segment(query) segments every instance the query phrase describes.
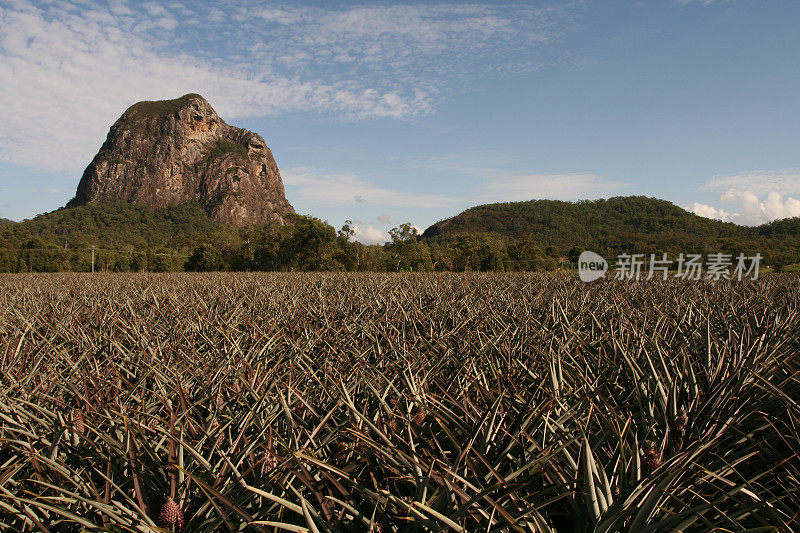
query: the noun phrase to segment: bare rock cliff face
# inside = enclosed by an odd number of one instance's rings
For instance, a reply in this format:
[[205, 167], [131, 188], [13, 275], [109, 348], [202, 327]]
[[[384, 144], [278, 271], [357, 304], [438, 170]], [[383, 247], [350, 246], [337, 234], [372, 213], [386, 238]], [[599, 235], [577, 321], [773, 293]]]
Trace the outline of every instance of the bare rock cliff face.
[[99, 152], [85, 170], [74, 198], [67, 207], [100, 201], [124, 200], [157, 208], [189, 201], [196, 201], [217, 221], [239, 226], [252, 223], [261, 224], [271, 221], [284, 224], [286, 215], [295, 211], [286, 199], [282, 179], [271, 152], [263, 138], [252, 132], [226, 124], [201, 95], [189, 94], [177, 99], [151, 102], [140, 102], [132, 106], [115, 122]]

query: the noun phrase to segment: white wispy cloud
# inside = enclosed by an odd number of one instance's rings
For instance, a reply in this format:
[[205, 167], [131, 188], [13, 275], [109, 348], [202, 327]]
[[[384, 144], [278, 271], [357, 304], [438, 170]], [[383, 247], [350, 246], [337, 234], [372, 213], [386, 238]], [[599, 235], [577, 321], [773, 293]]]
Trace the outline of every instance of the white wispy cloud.
[[515, 201], [546, 198], [551, 199], [571, 200], [580, 199], [591, 199], [611, 193], [624, 187], [624, 183], [608, 180], [598, 175], [585, 173], [560, 173], [556, 174], [522, 174], [499, 177], [488, 180], [477, 189], [477, 198], [487, 201]]
[[732, 221], [732, 214], [722, 209], [716, 208], [710, 205], [697, 202], [694, 202], [686, 208], [689, 211], [706, 218], [716, 219], [726, 221]]
[[356, 225], [357, 226], [353, 226], [354, 235], [355, 239], [364, 244], [383, 244], [389, 240], [389, 236], [380, 229], [376, 228], [371, 225], [364, 227]]
[[477, 73], [488, 63], [500, 69], [515, 64], [536, 65], [548, 60], [542, 51], [564, 33], [573, 9], [571, 3], [539, 9], [516, 6], [461, 5], [340, 7], [265, 7], [259, 2], [226, 3], [172, 2], [168, 4], [67, 0], [34, 4], [18, 1], [0, 2], [0, 151], [0, 159], [17, 164], [51, 170], [81, 170], [98, 148], [110, 125], [128, 105], [140, 100], [174, 98], [188, 92], [201, 92], [224, 118], [271, 115], [293, 111], [312, 111], [349, 121], [382, 117], [403, 119], [431, 113], [442, 95], [459, 89], [454, 80]]
[[382, 206], [407, 206], [411, 205], [422, 208], [432, 208], [449, 207], [457, 202], [459, 198], [436, 194], [416, 193], [378, 186], [353, 173], [339, 173], [331, 174], [321, 173], [312, 168], [302, 167], [287, 169], [281, 172], [284, 183], [294, 201], [303, 204], [367, 204]]
[[800, 216], [800, 200], [792, 197], [784, 197], [775, 191], [761, 197], [750, 191], [743, 191], [731, 189], [720, 196], [720, 202], [732, 204], [732, 211], [696, 202], [688, 209], [701, 216], [746, 225], [759, 225], [780, 219]]
[[[327, 67], [361, 69], [365, 63], [379, 72], [401, 73], [416, 76], [422, 73], [456, 73], [465, 61], [473, 61], [490, 56], [497, 56], [497, 65], [508, 63], [507, 57], [501, 57], [505, 46], [513, 46], [520, 57], [530, 60], [530, 51], [538, 46], [552, 42], [564, 32], [565, 24], [573, 14], [575, 3], [562, 2], [545, 7], [536, 8], [514, 5], [465, 4], [364, 6], [330, 9], [303, 7], [286, 7], [278, 9], [247, 6], [239, 9], [234, 16], [240, 19], [250, 36], [268, 32], [273, 38], [258, 43], [254, 51], [272, 56], [279, 55], [280, 60], [296, 69]], [[424, 60], [439, 55], [446, 61], [436, 62]]]
[[720, 191], [719, 201], [731, 205], [727, 210], [696, 202], [688, 209], [699, 215], [747, 225], [758, 225], [779, 219], [800, 216], [800, 201], [795, 197], [800, 195], [800, 169], [771, 170], [750, 171], [728, 176], [717, 176], [707, 181], [701, 189]]
[[[445, 208], [484, 202], [521, 201], [541, 198], [571, 200], [596, 198], [616, 192], [627, 184], [606, 179], [598, 175], [586, 173], [530, 174], [515, 174], [498, 169], [488, 168], [475, 169], [467, 164], [459, 169], [472, 178], [460, 189], [458, 194], [418, 193], [376, 185], [370, 178], [354, 173], [324, 173], [308, 167], [288, 168], [281, 173], [289, 195], [299, 204], [344, 205], [368, 204], [378, 206], [391, 206], [425, 208]], [[376, 220], [383, 224], [389, 224], [389, 215], [381, 215]]]
[[684, 5], [704, 5], [704, 6], [716, 4], [726, 3], [732, 0], [677, 0], [678, 3]]
[[781, 194], [800, 194], [800, 168], [789, 168], [788, 169], [748, 171], [728, 176], [718, 176], [709, 180], [703, 185], [703, 189], [708, 190], [726, 191], [731, 189], [752, 191], [757, 194], [767, 194], [771, 192], [777, 192]]
[[[499, 151], [472, 151], [468, 152], [444, 154], [432, 157], [421, 157], [410, 159], [408, 163], [411, 168], [429, 169], [438, 172], [463, 176], [472, 185], [471, 191], [463, 193], [472, 202], [521, 201], [543, 198], [568, 200], [591, 199], [610, 194], [623, 190], [629, 185], [625, 182], [609, 179], [598, 174], [581, 172], [547, 173], [526, 172], [519, 169], [526, 164], [516, 159], [512, 155]], [[494, 166], [497, 161], [504, 161], [504, 166]]]

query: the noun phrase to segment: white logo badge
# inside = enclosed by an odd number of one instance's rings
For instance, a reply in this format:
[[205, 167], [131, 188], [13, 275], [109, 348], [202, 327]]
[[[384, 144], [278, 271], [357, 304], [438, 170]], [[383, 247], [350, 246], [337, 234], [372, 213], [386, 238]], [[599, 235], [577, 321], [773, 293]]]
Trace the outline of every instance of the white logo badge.
[[578, 270], [580, 279], [585, 282], [591, 282], [601, 278], [605, 275], [608, 270], [609, 266], [606, 260], [596, 253], [589, 251], [585, 251], [580, 254], [578, 262]]

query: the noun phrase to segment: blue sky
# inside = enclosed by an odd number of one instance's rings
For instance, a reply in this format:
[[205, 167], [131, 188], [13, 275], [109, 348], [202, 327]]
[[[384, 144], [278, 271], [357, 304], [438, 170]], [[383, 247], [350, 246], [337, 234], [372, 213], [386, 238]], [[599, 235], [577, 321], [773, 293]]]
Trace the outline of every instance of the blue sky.
[[298, 212], [314, 215], [338, 227], [346, 219], [355, 220], [361, 241], [380, 242], [390, 228], [408, 220], [421, 228], [480, 203], [548, 198], [572, 200], [634, 194], [665, 198], [702, 215], [749, 224], [800, 214], [800, 1], [725, 0], [599, 1], [509, 3], [153, 2], [76, 0], [32, 3], [0, 0], [0, 216], [19, 220], [63, 206], [72, 196], [83, 169], [104, 140], [110, 125], [131, 103], [201, 92], [228, 123], [256, 131], [267, 140], [281, 170], [289, 199]]

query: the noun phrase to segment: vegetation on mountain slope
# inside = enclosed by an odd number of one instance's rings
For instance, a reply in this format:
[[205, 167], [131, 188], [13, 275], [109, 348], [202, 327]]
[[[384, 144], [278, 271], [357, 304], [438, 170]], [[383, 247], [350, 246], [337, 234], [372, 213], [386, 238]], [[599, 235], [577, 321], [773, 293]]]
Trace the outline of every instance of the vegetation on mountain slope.
[[735, 255], [740, 252], [752, 255], [758, 252], [765, 256], [770, 263], [789, 264], [800, 261], [800, 218], [787, 219], [756, 227], [743, 226], [702, 217], [687, 211], [667, 201], [639, 196], [572, 202], [549, 200], [488, 204], [471, 208], [454, 217], [438, 222], [426, 230], [422, 236], [424, 241], [445, 243], [456, 241], [463, 235], [489, 233], [497, 235], [509, 242], [531, 241], [538, 247], [552, 246], [565, 253], [574, 248], [590, 249], [606, 257], [614, 257], [621, 253], [669, 253], [671, 257], [681, 253], [702, 253], [728, 252]]
[[353, 224], [348, 222], [339, 230], [314, 217], [289, 214], [286, 225], [272, 223], [235, 228], [212, 220], [198, 204], [188, 203], [157, 209], [121, 202], [97, 203], [60, 210], [18, 223], [0, 226], [0, 272], [83, 270], [91, 269], [91, 246], [95, 246], [96, 269], [117, 271], [242, 270], [308, 271], [315, 270], [423, 271], [427, 270], [482, 271], [551, 270], [575, 261], [583, 249], [594, 250], [613, 262], [619, 253], [667, 254], [674, 260], [679, 253], [763, 254], [763, 264], [780, 267], [800, 263], [800, 219], [785, 219], [754, 228], [699, 217], [664, 201], [639, 197], [580, 202], [535, 201], [479, 206], [432, 226], [420, 237], [409, 223], [390, 230], [391, 241], [382, 246], [367, 246], [354, 241]]

